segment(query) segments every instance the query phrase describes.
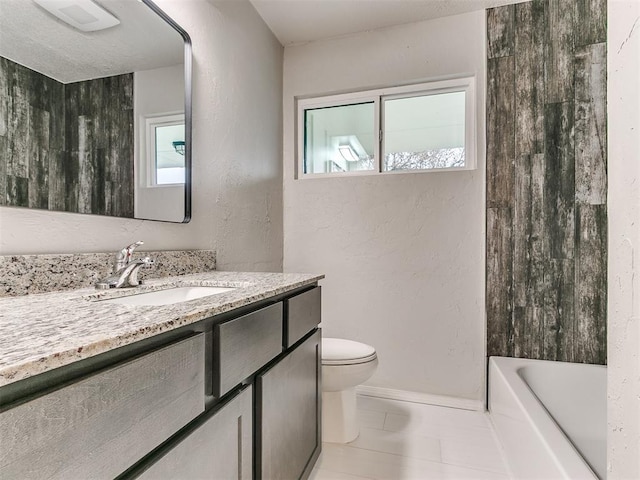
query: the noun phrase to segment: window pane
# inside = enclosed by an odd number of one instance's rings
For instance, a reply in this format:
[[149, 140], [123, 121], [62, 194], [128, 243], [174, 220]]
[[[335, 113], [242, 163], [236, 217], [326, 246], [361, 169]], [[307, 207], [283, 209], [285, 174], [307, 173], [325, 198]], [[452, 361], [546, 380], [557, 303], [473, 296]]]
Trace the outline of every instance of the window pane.
[[383, 121], [384, 143], [383, 171], [414, 170], [461, 167], [465, 167], [465, 91], [444, 94], [430, 95], [384, 100], [384, 117]]
[[374, 102], [358, 104], [305, 110], [304, 169], [305, 174], [361, 171], [366, 170], [375, 170], [374, 155], [375, 136], [374, 131]]
[[155, 180], [155, 184], [159, 185], [168, 184], [183, 184], [185, 180], [184, 149], [184, 145], [185, 127], [183, 123], [176, 125], [155, 126], [155, 167], [156, 171]]

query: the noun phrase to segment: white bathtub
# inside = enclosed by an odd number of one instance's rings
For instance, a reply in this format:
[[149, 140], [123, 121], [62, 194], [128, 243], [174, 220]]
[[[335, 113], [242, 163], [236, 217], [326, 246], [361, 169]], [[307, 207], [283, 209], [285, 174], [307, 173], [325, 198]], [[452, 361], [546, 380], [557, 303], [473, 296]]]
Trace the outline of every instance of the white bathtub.
[[606, 366], [499, 357], [491, 357], [489, 361], [489, 406], [490, 416], [504, 451], [513, 476], [518, 479], [606, 479]]

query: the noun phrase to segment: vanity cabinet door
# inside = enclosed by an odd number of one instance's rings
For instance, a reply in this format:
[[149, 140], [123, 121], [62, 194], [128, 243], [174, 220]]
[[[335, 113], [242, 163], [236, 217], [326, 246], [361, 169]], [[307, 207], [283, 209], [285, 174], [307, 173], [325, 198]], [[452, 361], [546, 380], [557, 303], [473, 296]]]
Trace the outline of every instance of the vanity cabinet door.
[[185, 438], [142, 473], [138, 478], [146, 480], [161, 480], [192, 479], [251, 480], [253, 475], [252, 462], [252, 434], [253, 430], [252, 417], [252, 387], [249, 386], [219, 410], [185, 434]]
[[199, 334], [101, 371], [76, 382], [11, 408], [0, 413], [0, 479], [111, 479], [122, 473], [204, 411], [204, 384], [205, 346], [203, 334]]
[[321, 334], [319, 329], [312, 335], [280, 361], [257, 378], [256, 418], [257, 478], [273, 480], [292, 480], [308, 476], [313, 463], [319, 454], [321, 446], [320, 414]]

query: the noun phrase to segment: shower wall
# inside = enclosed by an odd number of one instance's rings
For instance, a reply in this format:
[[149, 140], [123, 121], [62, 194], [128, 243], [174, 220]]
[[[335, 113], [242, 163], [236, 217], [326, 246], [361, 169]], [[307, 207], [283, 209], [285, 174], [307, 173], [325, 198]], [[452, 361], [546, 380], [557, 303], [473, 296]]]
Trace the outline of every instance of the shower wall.
[[536, 0], [487, 10], [487, 354], [602, 364], [606, 362], [607, 181], [606, 96], [606, 0]]

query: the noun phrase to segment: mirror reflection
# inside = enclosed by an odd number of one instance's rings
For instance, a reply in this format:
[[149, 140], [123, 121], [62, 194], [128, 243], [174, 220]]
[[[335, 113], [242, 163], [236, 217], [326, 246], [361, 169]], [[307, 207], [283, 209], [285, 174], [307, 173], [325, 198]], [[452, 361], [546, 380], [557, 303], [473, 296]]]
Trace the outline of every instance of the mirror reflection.
[[188, 221], [190, 216], [190, 47], [188, 35], [150, 1], [111, 0], [0, 0], [0, 205], [178, 222]]

